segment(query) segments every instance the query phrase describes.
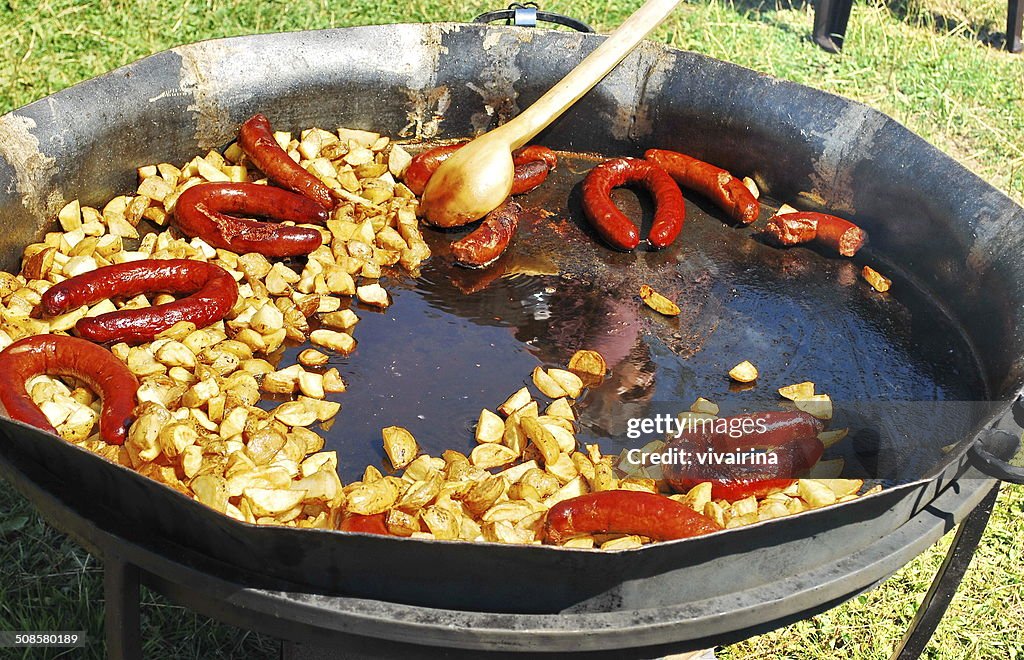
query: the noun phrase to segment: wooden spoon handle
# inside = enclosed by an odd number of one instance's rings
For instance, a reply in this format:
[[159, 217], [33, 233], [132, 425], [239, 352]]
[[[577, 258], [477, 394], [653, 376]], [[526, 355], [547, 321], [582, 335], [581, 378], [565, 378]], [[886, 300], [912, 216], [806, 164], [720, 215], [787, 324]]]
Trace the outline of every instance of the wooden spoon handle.
[[515, 118], [493, 132], [500, 132], [502, 138], [510, 143], [512, 149], [520, 148], [569, 108], [601, 80], [656, 27], [674, 10], [681, 0], [650, 0], [629, 17], [596, 49], [559, 82], [528, 108]]

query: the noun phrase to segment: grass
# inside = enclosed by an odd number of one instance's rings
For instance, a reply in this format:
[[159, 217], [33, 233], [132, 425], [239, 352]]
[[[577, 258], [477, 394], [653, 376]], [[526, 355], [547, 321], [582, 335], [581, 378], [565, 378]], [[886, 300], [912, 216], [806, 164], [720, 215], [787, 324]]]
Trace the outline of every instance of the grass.
[[[798, 1], [696, 0], [681, 6], [655, 34], [655, 39], [859, 100], [894, 117], [1018, 200], [1024, 200], [1024, 58], [991, 48], [1001, 37], [1007, 5], [1001, 0], [869, 0], [854, 6], [843, 55], [828, 55], [809, 42], [813, 8]], [[262, 32], [376, 23], [465, 20], [504, 2], [364, 0], [182, 0], [176, 3], [149, 1], [0, 0], [0, 113], [162, 49], [202, 39]], [[94, 641], [102, 638], [102, 569], [97, 561], [47, 525], [7, 485], [0, 485], [0, 629], [85, 629]], [[1024, 538], [1024, 489], [1006, 486], [978, 554], [925, 655], [930, 658], [1024, 658], [1024, 572], [1019, 539]], [[948, 544], [948, 536], [878, 588], [822, 615], [719, 651], [721, 658], [887, 658], [912, 617]], [[204, 619], [147, 592], [143, 617], [147, 657], [172, 658], [222, 657], [276, 658], [276, 641]], [[640, 2], [586, 0], [544, 3], [544, 9], [577, 15], [604, 32], [618, 23]], [[103, 657], [98, 640], [89, 647], [89, 657]], [[24, 657], [59, 657], [55, 652], [27, 652]]]

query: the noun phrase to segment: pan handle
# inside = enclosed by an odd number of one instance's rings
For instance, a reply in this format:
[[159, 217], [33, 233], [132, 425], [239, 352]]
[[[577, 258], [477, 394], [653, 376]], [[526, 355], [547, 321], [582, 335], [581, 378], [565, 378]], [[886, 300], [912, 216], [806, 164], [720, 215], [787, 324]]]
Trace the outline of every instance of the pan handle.
[[981, 432], [968, 451], [968, 459], [977, 469], [985, 474], [1009, 483], [1024, 484], [1024, 467], [1012, 464], [999, 456], [1012, 456], [1020, 449], [1024, 424], [1024, 403], [1019, 397], [1013, 404], [1009, 413], [995, 423], [992, 427]]
[[557, 13], [540, 11], [537, 2], [527, 2], [523, 3], [512, 3], [507, 9], [487, 12], [476, 17], [473, 22], [485, 24], [500, 20], [505, 20], [505, 24], [524, 27], [536, 27], [538, 21], [562, 25], [584, 33], [593, 33], [594, 31], [589, 25], [577, 19]]

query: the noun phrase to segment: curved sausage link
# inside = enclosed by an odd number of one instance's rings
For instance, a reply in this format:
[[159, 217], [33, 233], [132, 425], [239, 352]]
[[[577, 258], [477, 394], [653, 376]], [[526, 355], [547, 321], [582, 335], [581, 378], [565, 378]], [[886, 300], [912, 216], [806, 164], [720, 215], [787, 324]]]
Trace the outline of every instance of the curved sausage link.
[[263, 114], [257, 114], [241, 125], [238, 142], [244, 152], [269, 179], [281, 186], [309, 198], [327, 210], [334, 209], [335, 202], [328, 188], [315, 176], [304, 169], [297, 163], [280, 147], [275, 139], [268, 119]]
[[576, 536], [605, 533], [636, 534], [660, 541], [692, 537], [717, 531], [721, 528], [711, 519], [694, 511], [688, 506], [664, 496], [647, 492], [620, 490], [589, 493], [557, 503], [548, 511], [544, 526], [544, 540], [549, 543], [560, 544]]
[[238, 253], [256, 252], [273, 257], [306, 255], [322, 245], [322, 237], [319, 231], [311, 228], [278, 225], [229, 215], [241, 213], [300, 223], [325, 224], [328, 218], [327, 210], [307, 198], [278, 188], [250, 183], [205, 183], [188, 188], [179, 197], [174, 208], [174, 223], [188, 236], [198, 236], [214, 247], [228, 249]]
[[76, 276], [54, 285], [42, 295], [41, 308], [48, 315], [58, 315], [115, 296], [129, 297], [149, 292], [192, 293], [187, 297], [170, 303], [144, 308], [120, 310], [82, 319], [77, 322], [76, 329], [80, 336], [99, 343], [122, 341], [134, 344], [150, 341], [158, 334], [180, 321], [189, 321], [201, 328], [220, 320], [233, 308], [238, 296], [237, 284], [228, 272], [216, 265], [188, 259], [142, 260], [108, 266]]
[[515, 202], [509, 200], [489, 213], [480, 225], [469, 234], [450, 245], [459, 265], [474, 268], [481, 268], [489, 265], [499, 258], [507, 247], [517, 229], [522, 207]]
[[[531, 145], [513, 152], [513, 162], [515, 170], [511, 194], [522, 194], [535, 188], [545, 181], [549, 172], [557, 166], [557, 156], [551, 149], [538, 145]], [[416, 155], [412, 160], [402, 177], [404, 183], [417, 197], [422, 194], [431, 176], [442, 163], [468, 142], [439, 146]]]
[[645, 152], [645, 158], [661, 166], [682, 187], [694, 190], [711, 200], [733, 219], [744, 224], [750, 224], [758, 218], [760, 208], [757, 200], [743, 182], [725, 170], [678, 152], [656, 149], [651, 149]]
[[[775, 411], [749, 414], [711, 420], [697, 429], [688, 430], [668, 443], [666, 459], [663, 463], [663, 474], [674, 491], [684, 492], [705, 481], [712, 482], [712, 498], [733, 501], [753, 495], [763, 497], [772, 492], [784, 489], [793, 483], [795, 475], [813, 467], [824, 453], [824, 445], [817, 436], [824, 428], [823, 422], [806, 413]], [[776, 463], [772, 464], [748, 463], [707, 463], [695, 458], [697, 454], [711, 454], [741, 453], [753, 449], [765, 449], [774, 454]], [[683, 462], [681, 456], [687, 456], [689, 460]]]
[[639, 184], [648, 190], [654, 199], [656, 207], [654, 219], [648, 238], [649, 243], [656, 248], [666, 247], [673, 242], [681, 230], [685, 217], [685, 203], [679, 188], [670, 176], [659, 166], [650, 162], [633, 158], [617, 158], [600, 163], [589, 172], [583, 183], [582, 194], [583, 209], [591, 224], [608, 244], [618, 249], [628, 251], [634, 249], [639, 243], [639, 230], [615, 205], [609, 195], [613, 188], [628, 184]]
[[135, 397], [139, 385], [134, 375], [109, 351], [87, 340], [61, 335], [38, 335], [25, 338], [13, 343], [0, 353], [0, 404], [8, 417], [55, 434], [55, 430], [26, 390], [26, 380], [41, 374], [72, 376], [86, 382], [102, 399], [102, 409], [100, 417], [100, 437], [109, 444], [122, 445], [126, 438], [127, 430], [134, 418]]
[[776, 243], [783, 246], [790, 246], [815, 241], [835, 251], [843, 256], [852, 257], [867, 241], [867, 233], [849, 221], [829, 214], [814, 212], [798, 212], [774, 215], [766, 226], [767, 235]]

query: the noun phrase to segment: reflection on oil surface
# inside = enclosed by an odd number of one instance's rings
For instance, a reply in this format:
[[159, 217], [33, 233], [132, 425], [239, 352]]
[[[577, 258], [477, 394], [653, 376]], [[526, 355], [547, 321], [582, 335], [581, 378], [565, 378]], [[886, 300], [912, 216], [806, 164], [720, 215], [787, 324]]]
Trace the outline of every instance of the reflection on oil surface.
[[[451, 265], [445, 247], [459, 233], [426, 232], [436, 254], [418, 278], [394, 277], [385, 282], [395, 301], [384, 313], [356, 308], [361, 320], [354, 332], [359, 347], [350, 357], [332, 359], [350, 387], [340, 398], [342, 410], [327, 434], [327, 449], [338, 449], [342, 479], [356, 480], [366, 464], [384, 465], [380, 428], [393, 424], [408, 427], [425, 451], [435, 456], [449, 448], [467, 452], [473, 447], [472, 428], [482, 407], [495, 408], [511, 393], [526, 384], [535, 365], [563, 366], [577, 349], [588, 348], [602, 352], [612, 372], [602, 385], [585, 393], [577, 406], [583, 443], [598, 441], [609, 454], [627, 445], [624, 421], [670, 407], [683, 411], [700, 395], [720, 403], [723, 414], [779, 408], [779, 386], [810, 379], [838, 402], [872, 400], [976, 400], [984, 397], [984, 388], [969, 349], [958, 329], [923, 295], [899, 280], [889, 295], [878, 294], [856, 277], [861, 263], [824, 255], [808, 249], [777, 250], [759, 242], [750, 228], [737, 229], [722, 222], [703, 201], [688, 197], [688, 218], [677, 244], [660, 252], [615, 253], [600, 245], [581, 221], [577, 183], [589, 165], [583, 159], [568, 160], [542, 188], [520, 199], [526, 208], [544, 209], [524, 221], [508, 253], [491, 269], [470, 272]], [[667, 319], [644, 307], [636, 293], [644, 282], [679, 303], [683, 314]], [[726, 371], [742, 360], [754, 361], [762, 375], [754, 388], [732, 392]], [[626, 192], [619, 201], [649, 222], [650, 210]], [[929, 457], [936, 448], [925, 442]], [[878, 256], [863, 254], [877, 264]]]

